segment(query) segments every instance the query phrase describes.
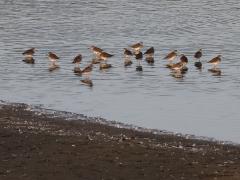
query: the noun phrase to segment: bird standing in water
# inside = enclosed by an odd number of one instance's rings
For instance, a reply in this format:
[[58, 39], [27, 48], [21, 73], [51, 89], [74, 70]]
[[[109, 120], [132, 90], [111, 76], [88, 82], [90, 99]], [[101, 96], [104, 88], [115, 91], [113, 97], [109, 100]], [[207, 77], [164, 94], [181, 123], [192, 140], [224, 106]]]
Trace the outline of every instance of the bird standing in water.
[[219, 55], [215, 57], [209, 61], [207, 62], [213, 65], [213, 68], [209, 69], [208, 71], [212, 72], [214, 76], [221, 76], [221, 70], [218, 68], [217, 67], [218, 63], [219, 65], [221, 61], [221, 55]]
[[139, 43], [134, 44], [130, 46], [133, 50], [134, 52], [134, 54], [138, 54], [139, 52], [139, 50], [140, 52], [143, 47], [143, 42], [139, 42]]
[[25, 56], [23, 61], [30, 64], [34, 64], [35, 62], [34, 58], [33, 60], [33, 56], [35, 53], [36, 49], [34, 48], [30, 48], [32, 49], [29, 49], [23, 52], [22, 54]]
[[143, 54], [146, 55], [146, 60], [149, 64], [153, 64], [154, 62], [154, 56], [153, 58], [154, 54], [154, 47], [150, 47], [147, 51], [146, 49], [146, 52]]
[[188, 62], [188, 58], [183, 54], [181, 54], [180, 57], [180, 61], [178, 63], [172, 64], [171, 65], [170, 69], [174, 70], [173, 71], [172, 76], [176, 78], [182, 78], [184, 73], [189, 69], [186, 66], [186, 65]]
[[112, 64], [107, 64], [106, 62], [108, 59], [109, 58], [113, 56], [113, 55], [103, 51], [104, 52], [101, 52], [99, 57], [101, 58], [99, 59], [105, 63], [100, 63], [100, 69], [107, 69], [113, 66], [110, 65]]
[[93, 68], [93, 64], [92, 63], [87, 66], [82, 70], [81, 71], [80, 75], [87, 76], [85, 78], [81, 80], [82, 83], [88, 86], [92, 87], [93, 85], [93, 83], [89, 76], [90, 76], [91, 73]]
[[82, 60], [82, 56], [83, 55], [79, 54], [73, 59], [72, 63], [75, 64], [74, 71], [76, 73], [80, 73], [81, 71], [80, 66], [79, 65]]
[[131, 65], [132, 63], [131, 58], [133, 55], [133, 53], [129, 50], [126, 48], [124, 48], [124, 66], [126, 67]]
[[171, 69], [177, 71], [181, 71], [184, 65], [182, 62], [177, 62], [179, 63], [172, 64]]
[[207, 62], [213, 65], [213, 69], [216, 69], [218, 64], [221, 62], [221, 55], [219, 55], [215, 57], [209, 61]]
[[183, 54], [181, 54], [180, 57], [180, 61], [182, 64], [183, 65], [181, 70], [184, 72], [185, 70], [185, 73], [188, 69], [186, 66], [186, 65], [188, 62], [188, 58]]
[[169, 62], [169, 64], [167, 64], [167, 67], [171, 67], [172, 64], [174, 59], [177, 57], [177, 50], [175, 50], [171, 52], [164, 57], [164, 59], [168, 60]]
[[50, 65], [49, 70], [51, 71], [56, 69], [59, 68], [59, 64], [58, 66], [57, 62], [59, 59], [59, 58], [55, 53], [51, 52], [48, 53], [48, 58], [50, 62]]
[[100, 55], [103, 51], [104, 50], [95, 46], [91, 46], [90, 49], [93, 53], [95, 56], [95, 58], [94, 58], [96, 61], [100, 59]]
[[198, 61], [194, 63], [195, 67], [199, 68], [200, 70], [202, 67], [202, 62], [201, 64], [200, 59], [202, 56], [202, 49], [199, 49], [194, 55], [194, 57], [197, 61], [198, 59]]
[[75, 64], [76, 67], [79, 67], [79, 65], [82, 60], [82, 55], [80, 54], [78, 55], [73, 59], [72, 63]]

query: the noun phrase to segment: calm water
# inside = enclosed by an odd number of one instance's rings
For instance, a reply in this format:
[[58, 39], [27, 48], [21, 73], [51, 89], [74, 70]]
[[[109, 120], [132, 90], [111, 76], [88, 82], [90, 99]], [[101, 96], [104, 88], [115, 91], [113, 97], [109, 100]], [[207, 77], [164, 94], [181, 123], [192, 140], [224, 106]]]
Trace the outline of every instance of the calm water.
[[[137, 0], [128, 1], [124, 0], [118, 1], [107, 0], [103, 1], [74, 1], [58, 0], [54, 1], [48, 0], [20, 0], [16, 1], [2, 0], [0, 4], [0, 99], [15, 102], [23, 102], [33, 104], [40, 104], [47, 108], [69, 111], [94, 116], [100, 116], [108, 119], [149, 128], [154, 128], [177, 132], [213, 137], [222, 140], [229, 140], [240, 143], [240, 95], [239, 91], [240, 85], [240, 5], [239, 0], [220, 0], [216, 1], [206, 0], [161, 0], [149, 0], [143, 3]], [[91, 76], [95, 87], [91, 88], [80, 84], [81, 77], [75, 76], [72, 71], [73, 67], [71, 63], [73, 57], [80, 52], [84, 55], [83, 64], [88, 64], [92, 57], [88, 47], [91, 45], [96, 45], [115, 55], [109, 62], [115, 67], [106, 71], [100, 71], [96, 65]], [[154, 66], [150, 66], [143, 62], [144, 72], [135, 72], [135, 64], [129, 68], [123, 68], [122, 48], [139, 41], [143, 41], [146, 48], [154, 45], [156, 52]], [[161, 59], [172, 49], [177, 49], [189, 56], [190, 61], [188, 73], [181, 79], [177, 79], [171, 76], [169, 69], [164, 68], [165, 60]], [[207, 70], [212, 67], [204, 62], [219, 54], [223, 54], [223, 60], [221, 66], [222, 76], [215, 76]], [[48, 51], [55, 51], [61, 58], [60, 63], [61, 69], [52, 73], [48, 72], [48, 61], [46, 55]], [[22, 51], [35, 46], [38, 50], [35, 57], [37, 64], [31, 65], [22, 63]], [[200, 71], [195, 69], [192, 55], [199, 48], [203, 49], [203, 57], [204, 69]]]

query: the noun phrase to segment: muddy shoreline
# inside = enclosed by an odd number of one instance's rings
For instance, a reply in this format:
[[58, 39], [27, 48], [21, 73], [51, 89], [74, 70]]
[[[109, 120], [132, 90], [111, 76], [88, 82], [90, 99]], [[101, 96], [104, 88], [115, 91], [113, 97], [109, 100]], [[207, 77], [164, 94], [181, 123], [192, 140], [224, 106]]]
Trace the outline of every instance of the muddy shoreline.
[[240, 146], [209, 141], [188, 138], [171, 134], [156, 134], [148, 132], [142, 132], [131, 129], [113, 127], [99, 123], [83, 120], [79, 121], [71, 120], [66, 121], [66, 117], [56, 116], [38, 112], [34, 110], [29, 110], [29, 106], [22, 104], [16, 105], [0, 104], [0, 180], [11, 179], [23, 179], [27, 180], [34, 179], [54, 180], [69, 179], [73, 180], [80, 179], [160, 179], [240, 179]]

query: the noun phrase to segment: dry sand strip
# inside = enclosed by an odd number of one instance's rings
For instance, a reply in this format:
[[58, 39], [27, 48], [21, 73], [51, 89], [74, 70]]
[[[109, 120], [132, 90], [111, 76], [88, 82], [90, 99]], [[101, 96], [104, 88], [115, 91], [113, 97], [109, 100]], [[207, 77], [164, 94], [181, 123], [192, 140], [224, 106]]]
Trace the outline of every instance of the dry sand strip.
[[144, 179], [148, 180], [157, 179], [187, 179], [191, 180], [200, 179], [231, 179], [240, 180], [240, 146], [236, 145], [229, 145], [215, 142], [193, 139], [172, 135], [158, 135], [150, 133], [146, 133], [128, 129], [112, 127], [107, 125], [86, 121], [68, 121], [63, 118], [59, 117], [50, 116], [44, 113], [40, 114], [29, 110], [28, 106], [23, 104], [19, 105], [2, 105], [0, 107], [0, 180], [89, 180], [87, 179], [96, 180], [139, 180]]

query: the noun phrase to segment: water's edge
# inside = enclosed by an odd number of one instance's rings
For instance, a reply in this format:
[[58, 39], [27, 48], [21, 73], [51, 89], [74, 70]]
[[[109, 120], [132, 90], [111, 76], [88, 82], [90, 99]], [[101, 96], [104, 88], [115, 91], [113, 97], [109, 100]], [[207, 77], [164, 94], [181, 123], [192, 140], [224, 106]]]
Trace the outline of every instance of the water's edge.
[[151, 133], [155, 135], [171, 135], [181, 137], [188, 139], [197, 140], [201, 140], [213, 142], [220, 144], [233, 145], [240, 145], [239, 143], [237, 143], [230, 141], [226, 141], [218, 140], [214, 138], [202, 136], [198, 136], [190, 134], [175, 133], [166, 130], [152, 129], [141, 127], [130, 124], [125, 124], [117, 121], [109, 120], [105, 119], [101, 117], [93, 117], [87, 116], [83, 114], [79, 114], [71, 112], [64, 111], [60, 111], [46, 108], [45, 109], [43, 105], [34, 105], [22, 103], [17, 103], [6, 101], [0, 100], [0, 108], [2, 108], [2, 106], [10, 106], [15, 107], [24, 106], [26, 111], [30, 111], [34, 113], [35, 115], [39, 116], [43, 115], [43, 114], [53, 118], [59, 118], [64, 119], [68, 121], [84, 121], [92, 123], [98, 123], [100, 124], [118, 128], [130, 129], [131, 130], [148, 133]]

